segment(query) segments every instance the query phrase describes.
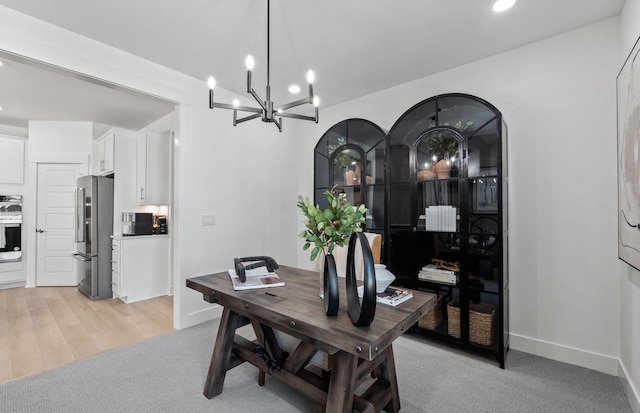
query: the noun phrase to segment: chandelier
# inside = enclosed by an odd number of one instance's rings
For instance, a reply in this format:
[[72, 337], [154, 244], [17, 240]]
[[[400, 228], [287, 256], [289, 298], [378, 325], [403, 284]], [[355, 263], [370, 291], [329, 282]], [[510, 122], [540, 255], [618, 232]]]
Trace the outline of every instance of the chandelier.
[[[308, 90], [308, 97], [278, 106], [271, 100], [270, 79], [270, 0], [267, 0], [267, 71], [266, 100], [263, 100], [252, 87], [252, 72], [254, 65], [254, 60], [251, 55], [247, 56], [245, 63], [247, 68], [247, 93], [251, 94], [261, 107], [241, 106], [236, 98], [232, 104], [219, 103], [214, 101], [214, 89], [216, 85], [215, 79], [212, 76], [208, 78], [209, 94], [209, 105], [210, 109], [217, 108], [229, 109], [234, 111], [233, 118], [233, 125], [257, 118], [261, 118], [262, 122], [272, 123], [276, 125], [281, 133], [282, 131], [282, 117], [313, 121], [318, 124], [319, 114], [318, 110], [319, 102], [319, 98], [313, 93], [313, 84], [315, 77], [313, 70], [309, 70], [307, 74]], [[315, 116], [310, 116], [285, 112], [287, 110], [304, 104], [313, 104], [315, 108]], [[252, 113], [244, 117], [238, 118], [238, 111]]]

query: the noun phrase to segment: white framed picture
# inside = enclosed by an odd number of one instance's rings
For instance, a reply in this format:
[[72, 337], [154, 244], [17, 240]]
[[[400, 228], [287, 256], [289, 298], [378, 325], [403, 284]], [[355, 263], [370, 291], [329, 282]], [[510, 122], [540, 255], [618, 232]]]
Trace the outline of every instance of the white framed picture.
[[635, 268], [640, 269], [640, 124], [640, 38], [632, 49], [616, 79], [617, 95], [617, 131], [618, 199], [618, 252], [619, 258]]

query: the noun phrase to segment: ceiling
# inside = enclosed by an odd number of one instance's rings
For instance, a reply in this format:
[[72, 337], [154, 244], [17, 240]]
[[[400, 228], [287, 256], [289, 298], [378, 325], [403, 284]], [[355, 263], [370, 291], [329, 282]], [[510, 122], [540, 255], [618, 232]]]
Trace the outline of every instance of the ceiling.
[[[511, 10], [498, 14], [491, 10], [492, 0], [273, 0], [271, 6], [270, 83], [274, 102], [283, 103], [299, 98], [290, 96], [286, 90], [291, 83], [298, 83], [304, 91], [305, 75], [310, 67], [316, 74], [315, 92], [321, 97], [321, 106], [329, 106], [471, 62], [620, 14], [625, 0], [519, 0]], [[0, 0], [0, 4], [203, 80], [203, 89], [207, 77], [213, 74], [221, 87], [242, 94], [246, 94], [245, 56], [250, 53], [256, 60], [252, 86], [264, 98], [266, 81], [266, 22], [267, 2], [263, 0], [114, 0], [99, 2], [80, 0]], [[89, 83], [60, 73], [42, 74], [43, 68], [32, 68], [18, 62], [11, 62], [0, 68], [0, 106], [5, 108], [0, 114], [0, 123], [17, 124], [29, 119], [52, 120], [88, 120], [125, 127], [143, 116], [168, 110], [172, 104], [93, 82]], [[20, 102], [15, 111], [10, 109], [16, 101]]]

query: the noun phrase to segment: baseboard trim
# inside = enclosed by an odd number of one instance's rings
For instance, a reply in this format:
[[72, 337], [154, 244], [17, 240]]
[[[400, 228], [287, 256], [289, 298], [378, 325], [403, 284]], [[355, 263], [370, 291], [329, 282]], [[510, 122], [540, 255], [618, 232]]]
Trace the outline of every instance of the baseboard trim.
[[9, 289], [14, 288], [25, 287], [25, 281], [21, 281], [17, 282], [14, 282], [0, 283], [0, 289]]
[[630, 404], [633, 413], [640, 413], [640, 394], [634, 384], [631, 380], [627, 371], [623, 363], [620, 361], [618, 365], [618, 375], [620, 379], [624, 391]]
[[186, 328], [209, 321], [215, 319], [220, 318], [222, 315], [223, 307], [218, 304], [207, 307], [207, 308], [189, 313], [184, 321], [185, 321], [184, 325], [181, 325], [180, 328]]
[[510, 348], [558, 361], [567, 363], [587, 368], [615, 376], [619, 376], [619, 359], [614, 357], [577, 348], [563, 345], [516, 334], [510, 333]]

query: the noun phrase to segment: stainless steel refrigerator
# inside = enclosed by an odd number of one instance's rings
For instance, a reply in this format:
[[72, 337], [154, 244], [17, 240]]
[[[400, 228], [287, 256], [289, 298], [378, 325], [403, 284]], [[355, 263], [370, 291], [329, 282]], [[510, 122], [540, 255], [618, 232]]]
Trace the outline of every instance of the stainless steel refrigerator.
[[112, 297], [111, 276], [111, 236], [113, 232], [113, 178], [98, 176], [85, 176], [78, 179], [75, 197], [75, 240], [76, 252], [72, 255], [77, 261], [78, 278], [80, 282], [77, 288], [92, 300], [100, 300]]

